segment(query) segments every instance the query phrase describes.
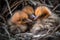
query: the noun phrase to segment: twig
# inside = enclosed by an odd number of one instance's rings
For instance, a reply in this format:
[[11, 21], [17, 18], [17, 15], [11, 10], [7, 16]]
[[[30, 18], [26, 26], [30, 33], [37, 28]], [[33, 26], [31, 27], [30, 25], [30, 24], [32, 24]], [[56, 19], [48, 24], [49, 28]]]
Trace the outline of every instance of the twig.
[[34, 4], [35, 7], [37, 4], [41, 5], [41, 3], [39, 2], [35, 2], [37, 1], [30, 0], [31, 3]]
[[9, 38], [7, 36], [1, 33], [0, 32], [0, 36], [2, 36], [6, 38]]
[[11, 38], [10, 35], [10, 34], [7, 29], [6, 27], [8, 26], [6, 24], [3, 28], [8, 35], [9, 39]]
[[6, 22], [5, 18], [1, 15], [0, 16], [3, 20], [5, 24]]
[[24, 1], [19, 0], [21, 1], [19, 1], [11, 6], [11, 8], [12, 8], [17, 5], [21, 3], [22, 2]]
[[48, 7], [53, 8], [53, 6], [51, 5], [43, 4]]
[[5, 23], [1, 23], [3, 26], [2, 27], [8, 35], [9, 39], [11, 38], [10, 35], [10, 34], [7, 29], [7, 25]]
[[52, 11], [55, 11], [58, 6], [60, 6], [60, 4], [59, 4], [53, 8]]
[[[12, 10], [12, 13], [17, 7], [21, 4], [19, 4], [15, 6]], [[6, 15], [6, 16], [7, 17], [9, 14]]]
[[54, 32], [60, 27], [60, 25], [54, 29], [52, 33], [49, 33], [49, 31], [50, 31], [54, 28], [50, 28], [45, 34], [41, 35], [40, 34], [32, 36], [35, 38], [37, 37], [39, 39], [51, 36], [52, 38], [53, 36], [51, 35], [55, 33]]
[[11, 16], [12, 16], [12, 12], [8, 2], [8, 0], [5, 0], [7, 4], [7, 6], [9, 10]]
[[59, 24], [53, 31], [51, 34], [55, 33], [55, 32], [60, 26]]
[[45, 0], [44, 1], [44, 3], [46, 3]]
[[12, 13], [17, 7], [21, 4], [19, 4], [15, 6], [12, 10]]
[[50, 5], [52, 5], [51, 1], [49, 0], [48, 0]]
[[[16, 3], [16, 1], [11, 5], [11, 9], [16, 6], [22, 2], [24, 1], [19, 0], [21, 1], [17, 1]], [[1, 14], [6, 14], [4, 13], [8, 12], [8, 9], [6, 7], [6, 10]]]
[[60, 14], [60, 10], [56, 10], [55, 12], [59, 12]]
[[[5, 12], [6, 13], [8, 11], [7, 6], [2, 14], [3, 16]], [[16, 2], [17, 1], [13, 2], [13, 4], [9, 7], [13, 6]]]
[[33, 1], [31, 0], [29, 1], [35, 5], [37, 4]]
[[43, 0], [39, 0], [44, 4], [45, 2]]

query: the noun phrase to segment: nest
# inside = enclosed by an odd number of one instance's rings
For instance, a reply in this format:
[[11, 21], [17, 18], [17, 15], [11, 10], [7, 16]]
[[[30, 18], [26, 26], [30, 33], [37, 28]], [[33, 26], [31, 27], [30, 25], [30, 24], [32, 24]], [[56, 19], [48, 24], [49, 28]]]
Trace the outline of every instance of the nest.
[[[26, 0], [24, 1], [24, 0], [10, 0], [10, 1], [7, 1], [7, 0], [4, 1], [1, 0], [3, 3], [0, 4], [2, 6], [0, 8], [1, 8], [0, 12], [2, 13], [0, 14], [0, 36], [1, 38], [0, 38], [1, 40], [49, 40], [50, 38], [51, 40], [59, 40], [60, 38], [59, 37], [60, 37], [60, 21], [59, 21], [60, 19], [59, 18], [60, 18], [60, 15], [59, 15], [60, 12], [58, 8], [59, 8], [60, 4], [59, 4], [59, 0], [51, 0], [52, 1], [48, 0], [47, 2], [46, 0], [38, 0], [36, 1], [34, 0], [33, 1], [31, 0], [29, 1], [29, 0]], [[32, 6], [34, 8], [34, 5], [38, 6], [36, 4], [41, 4], [46, 6], [49, 7], [51, 10], [52, 11], [52, 15], [46, 19], [43, 19], [43, 20], [38, 20], [38, 21], [37, 20], [35, 24], [33, 24], [34, 27], [33, 26], [31, 30], [29, 30], [23, 33], [23, 32], [18, 31], [21, 30], [17, 28], [16, 30], [14, 30], [11, 28], [11, 30], [13, 30], [13, 31], [10, 31], [10, 29], [9, 28], [11, 27], [11, 25], [8, 24], [8, 20], [9, 20], [9, 18], [11, 18], [12, 17], [14, 11], [16, 11], [16, 10], [22, 10], [22, 8], [27, 5], [29, 5]], [[12, 25], [13, 28], [17, 25]], [[22, 31], [24, 31], [23, 29]], [[29, 31], [31, 31], [30, 33]], [[6, 3], [4, 4], [4, 3]], [[3, 5], [2, 5], [3, 4]], [[13, 32], [13, 33], [12, 33]]]

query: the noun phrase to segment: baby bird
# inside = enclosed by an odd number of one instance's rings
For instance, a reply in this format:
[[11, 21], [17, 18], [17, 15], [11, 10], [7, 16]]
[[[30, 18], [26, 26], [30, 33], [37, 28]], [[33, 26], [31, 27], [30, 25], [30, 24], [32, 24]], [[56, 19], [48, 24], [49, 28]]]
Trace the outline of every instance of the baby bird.
[[45, 28], [44, 25], [45, 25], [43, 21], [43, 20], [40, 19], [46, 19], [50, 16], [51, 16], [52, 13], [51, 12], [49, 8], [45, 6], [40, 6], [36, 8], [35, 11], [35, 16], [37, 16], [33, 19], [37, 21], [36, 22], [31, 29], [30, 32], [34, 33], [34, 34], [39, 32], [40, 31]]
[[[41, 6], [37, 7], [37, 9], [35, 11], [36, 20], [35, 18], [36, 22], [37, 23], [35, 23], [30, 31], [32, 33], [37, 34], [39, 32], [40, 34], [42, 30], [43, 33], [43, 31], [48, 30], [46, 31], [50, 30], [49, 33], [52, 29], [53, 31], [53, 28], [57, 27], [58, 24], [59, 26], [59, 17], [55, 14], [52, 12], [51, 12], [49, 8], [45, 6]], [[44, 20], [39, 20], [42, 19]]]
[[9, 19], [11, 20], [9, 20], [11, 25], [15, 25], [16, 26], [11, 26], [10, 29], [13, 30], [17, 29], [18, 28], [23, 32], [25, 32], [27, 29], [27, 25], [26, 24], [27, 22], [31, 22], [31, 20], [29, 19], [27, 14], [23, 11], [16, 11], [12, 17]]
[[35, 16], [36, 16], [34, 20], [35, 20], [39, 18], [41, 19], [42, 18], [46, 18], [50, 16], [51, 14], [51, 12], [49, 8], [45, 6], [40, 6], [36, 8], [35, 11]]

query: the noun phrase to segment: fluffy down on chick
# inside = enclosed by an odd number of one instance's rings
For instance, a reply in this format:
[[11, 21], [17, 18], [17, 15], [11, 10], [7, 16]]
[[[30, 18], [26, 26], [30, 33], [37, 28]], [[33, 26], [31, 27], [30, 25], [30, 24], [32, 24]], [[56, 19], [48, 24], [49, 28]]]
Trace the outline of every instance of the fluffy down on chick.
[[9, 28], [12, 30], [16, 30], [17, 28], [21, 30], [19, 31], [25, 32], [27, 29], [27, 25], [26, 24], [28, 20], [29, 22], [28, 16], [25, 12], [21, 11], [16, 11], [13, 16], [8, 20], [10, 21], [8, 21], [10, 25], [14, 25]]
[[43, 19], [49, 17], [51, 14], [51, 12], [49, 8], [45, 6], [38, 6], [35, 10], [35, 17], [36, 15], [35, 19], [40, 19], [38, 18], [42, 19], [41, 18]]

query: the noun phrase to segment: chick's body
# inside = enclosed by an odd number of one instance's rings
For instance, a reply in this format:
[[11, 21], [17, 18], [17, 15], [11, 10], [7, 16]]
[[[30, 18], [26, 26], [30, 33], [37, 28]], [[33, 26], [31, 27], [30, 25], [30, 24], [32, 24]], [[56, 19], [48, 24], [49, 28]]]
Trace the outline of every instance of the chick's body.
[[[51, 17], [51, 12], [49, 8], [45, 6], [40, 6], [36, 8], [35, 11], [35, 16], [37, 16], [33, 19], [36, 20], [36, 23], [35, 23], [30, 31], [30, 32], [35, 33], [37, 33], [45, 28], [44, 25], [46, 24], [43, 22], [44, 21], [40, 19], [45, 19], [46, 18], [47, 19], [50, 15]], [[46, 29], [47, 29], [47, 28], [46, 27]]]
[[[13, 31], [13, 30], [18, 30], [19, 29], [21, 32], [25, 32], [27, 30], [27, 26], [25, 20], [27, 20], [28, 19], [28, 15], [25, 12], [22, 11], [16, 11], [13, 16], [10, 18], [10, 23], [11, 25], [15, 25], [10, 27], [10, 29]], [[19, 28], [17, 29], [17, 28]]]
[[[55, 28], [57, 23], [59, 24], [58, 21], [59, 23], [58, 16], [57, 15], [52, 12], [51, 12], [49, 8], [45, 6], [40, 6], [36, 8], [35, 11], [35, 16], [39, 18], [35, 18], [37, 19], [35, 24], [33, 26], [31, 30], [29, 31], [33, 33], [34, 33], [34, 34], [44, 30], [50, 30], [51, 28]], [[45, 16], [42, 14], [47, 14]], [[41, 18], [41, 16], [42, 16], [42, 17]], [[42, 19], [42, 20], [41, 21], [41, 19]]]

